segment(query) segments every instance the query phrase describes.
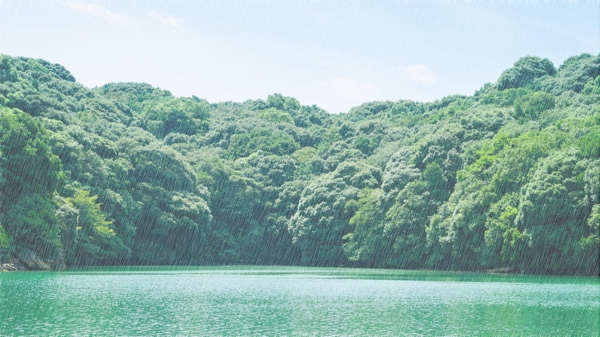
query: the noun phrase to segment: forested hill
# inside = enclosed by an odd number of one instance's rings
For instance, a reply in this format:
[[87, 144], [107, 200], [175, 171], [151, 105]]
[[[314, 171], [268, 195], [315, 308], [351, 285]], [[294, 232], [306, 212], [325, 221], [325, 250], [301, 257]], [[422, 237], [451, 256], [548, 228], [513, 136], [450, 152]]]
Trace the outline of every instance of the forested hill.
[[600, 57], [586, 54], [569, 58], [558, 69], [547, 59], [526, 56], [502, 73], [496, 83], [486, 84], [472, 96], [452, 96], [430, 103], [407, 101], [367, 103], [335, 116], [315, 106], [301, 106], [296, 99], [275, 94], [262, 101], [211, 103], [197, 97], [181, 98], [144, 83], [114, 83], [91, 89], [81, 86], [64, 67], [41, 60], [0, 55], [0, 260], [35, 269], [98, 265], [151, 265], [276, 264], [420, 269], [495, 270], [541, 274], [598, 274], [600, 238]]

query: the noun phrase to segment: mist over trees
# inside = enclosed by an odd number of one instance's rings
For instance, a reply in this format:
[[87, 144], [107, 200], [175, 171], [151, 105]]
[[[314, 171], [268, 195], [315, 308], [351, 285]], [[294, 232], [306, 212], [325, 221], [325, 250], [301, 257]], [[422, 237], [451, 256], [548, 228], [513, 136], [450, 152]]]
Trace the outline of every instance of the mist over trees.
[[494, 83], [487, 83], [472, 96], [451, 96], [429, 103], [406, 101], [369, 102], [335, 116], [315, 106], [303, 106], [294, 98], [273, 94], [263, 101], [210, 103], [197, 97], [181, 98], [144, 83], [113, 83], [91, 89], [84, 87], [62, 66], [31, 58], [0, 56], [0, 261], [22, 261], [33, 253], [54, 268], [99, 265], [174, 265], [263, 264], [466, 270], [474, 271], [495, 269], [538, 274], [599, 275], [600, 235], [600, 56], [584, 54], [570, 58], [557, 68], [547, 59], [529, 56], [521, 58]]

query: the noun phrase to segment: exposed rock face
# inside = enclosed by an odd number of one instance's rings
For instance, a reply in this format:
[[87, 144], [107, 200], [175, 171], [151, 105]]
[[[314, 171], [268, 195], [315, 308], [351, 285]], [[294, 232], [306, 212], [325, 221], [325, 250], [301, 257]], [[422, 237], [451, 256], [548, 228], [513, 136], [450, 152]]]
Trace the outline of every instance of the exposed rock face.
[[19, 260], [28, 268], [26, 269], [35, 270], [52, 270], [51, 266], [40, 258], [32, 251], [28, 249], [23, 249], [18, 255]]
[[61, 253], [54, 261], [49, 261], [49, 263], [52, 267], [53, 270], [63, 270], [67, 268], [66, 263], [64, 257], [65, 256]]
[[18, 271], [18, 269], [14, 264], [10, 263], [5, 263], [0, 265], [0, 272], [7, 272]]
[[44, 260], [41, 258], [34, 252], [28, 249], [23, 249], [16, 257], [14, 256], [0, 261], [0, 272], [22, 271], [29, 270], [62, 270], [66, 269], [66, 264], [62, 253], [53, 260]]

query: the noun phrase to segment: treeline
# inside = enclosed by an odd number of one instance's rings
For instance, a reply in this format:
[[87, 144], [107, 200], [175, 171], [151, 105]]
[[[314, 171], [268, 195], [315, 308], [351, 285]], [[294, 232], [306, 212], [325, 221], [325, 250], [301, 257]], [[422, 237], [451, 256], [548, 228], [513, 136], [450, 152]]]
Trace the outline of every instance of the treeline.
[[557, 69], [548, 59], [522, 57], [493, 84], [486, 84], [472, 96], [450, 96], [434, 102], [370, 102], [334, 116], [315, 106], [301, 106], [296, 99], [275, 94], [266, 99], [212, 104], [198, 97], [182, 98], [144, 83], [115, 83], [89, 89], [79, 84], [64, 67], [44, 61], [19, 57], [0, 56], [0, 261], [17, 261], [34, 254], [54, 268], [97, 265], [175, 265], [262, 264], [468, 270], [499, 269], [524, 273], [598, 275], [600, 236], [600, 57], [586, 54], [569, 58]]

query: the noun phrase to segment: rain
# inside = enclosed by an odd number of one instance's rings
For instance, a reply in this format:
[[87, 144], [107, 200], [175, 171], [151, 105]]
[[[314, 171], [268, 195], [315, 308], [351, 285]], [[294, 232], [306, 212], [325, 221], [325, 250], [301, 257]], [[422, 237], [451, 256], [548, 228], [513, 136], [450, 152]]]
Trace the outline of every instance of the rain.
[[600, 44], [600, 5], [584, 2], [349, 2], [332, 1], [122, 2], [0, 2], [0, 336], [120, 335], [125, 336], [181, 335], [206, 336], [302, 335], [353, 336], [597, 335], [600, 330]]

